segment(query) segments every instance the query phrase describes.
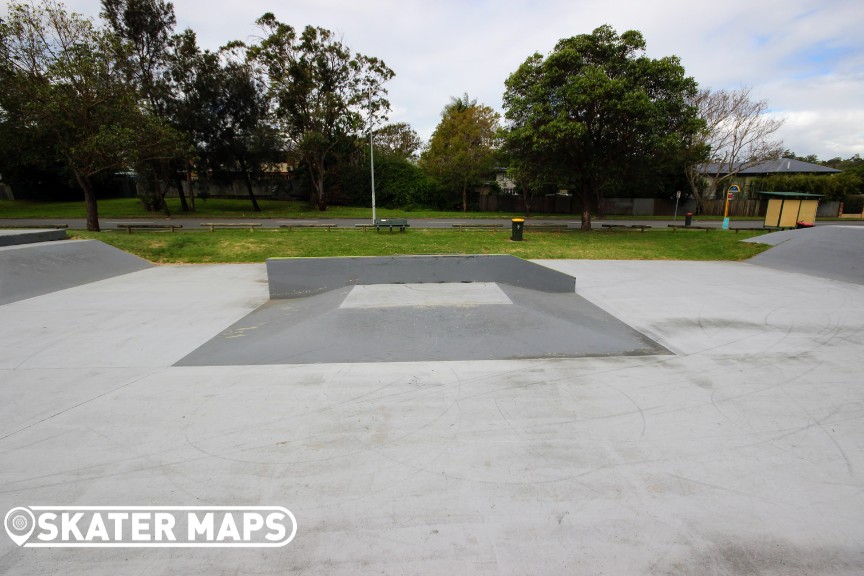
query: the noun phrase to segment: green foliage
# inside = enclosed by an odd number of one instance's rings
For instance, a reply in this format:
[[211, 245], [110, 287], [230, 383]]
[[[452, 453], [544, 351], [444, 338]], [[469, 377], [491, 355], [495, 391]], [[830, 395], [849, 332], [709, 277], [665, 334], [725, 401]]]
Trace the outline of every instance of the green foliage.
[[851, 195], [844, 198], [844, 203], [843, 212], [846, 214], [857, 214], [864, 213], [864, 195]]
[[838, 174], [824, 175], [808, 175], [802, 174], [780, 175], [774, 175], [752, 181], [751, 188], [754, 192], [767, 191], [789, 191], [823, 195], [829, 200], [843, 200], [846, 196], [864, 193], [864, 182], [861, 175], [853, 171]]
[[266, 35], [259, 45], [250, 48], [249, 55], [266, 73], [271, 97], [275, 104], [275, 113], [292, 147], [303, 161], [316, 194], [320, 210], [326, 209], [325, 183], [329, 166], [334, 160], [335, 149], [345, 138], [364, 132], [367, 119], [371, 122], [383, 116], [390, 107], [383, 84], [395, 75], [380, 59], [352, 53], [329, 30], [308, 26], [299, 34], [294, 28], [277, 20], [273, 14], [267, 12], [257, 22]]
[[602, 26], [592, 33], [560, 40], [549, 57], [533, 54], [507, 79], [504, 100], [507, 121], [506, 146], [512, 156], [518, 157], [530, 177], [556, 181], [580, 197], [583, 207], [583, 229], [590, 229], [590, 212], [597, 207], [604, 192], [623, 180], [634, 166], [651, 158], [672, 158], [683, 148], [688, 136], [699, 127], [695, 109], [687, 102], [696, 92], [696, 82], [686, 75], [677, 57], [651, 59], [644, 56], [645, 42], [640, 32], [628, 31], [619, 36], [610, 26]]
[[128, 82], [126, 47], [113, 33], [95, 27], [90, 20], [66, 12], [62, 6], [49, 0], [39, 4], [12, 3], [9, 7], [9, 17], [0, 30], [2, 49], [0, 104], [6, 112], [2, 120], [4, 133], [14, 133], [32, 151], [37, 143], [44, 147], [40, 152], [50, 162], [61, 161], [83, 191], [88, 209], [88, 229], [98, 230], [98, 216], [92, 180], [98, 174], [113, 170], [125, 170], [147, 159], [171, 156], [178, 143], [177, 133], [160, 120], [149, 115], [138, 106], [138, 93]]
[[[403, 208], [411, 206], [426, 206], [432, 204], [432, 197], [433, 184], [427, 175], [414, 163], [403, 157], [398, 151], [380, 150], [376, 147], [374, 152], [375, 170], [376, 206], [388, 208]], [[371, 206], [371, 179], [368, 142], [358, 141], [359, 149], [350, 162], [344, 162], [332, 170], [332, 185], [342, 191], [342, 199], [345, 204], [356, 206]]]
[[170, 46], [171, 34], [176, 22], [172, 4], [159, 0], [101, 0], [102, 8], [101, 15], [119, 40], [125, 44], [125, 49], [119, 56], [125, 59], [127, 78], [151, 106], [151, 112], [163, 117], [167, 103], [170, 98], [169, 86], [165, 81], [165, 66]]
[[466, 93], [462, 98], [452, 98], [442, 113], [442, 117], [420, 159], [420, 165], [425, 172], [437, 180], [441, 189], [450, 195], [451, 203], [455, 204], [461, 196], [462, 209], [467, 212], [469, 203], [468, 194], [470, 188], [479, 185], [484, 181], [495, 166], [495, 146], [498, 129], [499, 115], [488, 106], [478, 104], [476, 100], [471, 100]]
[[416, 159], [418, 151], [420, 150], [422, 143], [417, 133], [406, 123], [396, 123], [394, 124], [388, 124], [374, 131], [374, 143], [376, 150], [386, 154], [392, 155], [405, 160], [411, 160]]

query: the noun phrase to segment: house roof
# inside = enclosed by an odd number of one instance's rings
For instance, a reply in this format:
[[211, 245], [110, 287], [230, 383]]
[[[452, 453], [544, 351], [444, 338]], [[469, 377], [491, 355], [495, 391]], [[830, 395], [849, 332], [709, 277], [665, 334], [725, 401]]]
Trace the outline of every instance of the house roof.
[[[782, 158], [766, 161], [734, 171], [741, 176], [753, 175], [784, 174], [831, 174], [840, 173], [841, 171], [825, 166], [789, 158]], [[702, 173], [726, 175], [730, 172], [728, 164], [715, 163], [699, 166]], [[740, 163], [735, 166], [740, 167], [744, 163]]]

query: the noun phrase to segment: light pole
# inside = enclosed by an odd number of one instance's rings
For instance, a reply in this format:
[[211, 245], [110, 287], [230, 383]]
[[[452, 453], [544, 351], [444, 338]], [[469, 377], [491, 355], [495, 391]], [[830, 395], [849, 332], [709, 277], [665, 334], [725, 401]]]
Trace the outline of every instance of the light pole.
[[372, 224], [374, 225], [376, 221], [376, 207], [375, 184], [374, 158], [373, 135], [372, 127], [370, 122], [370, 159], [371, 181], [372, 212]]
[[373, 134], [373, 120], [372, 97], [372, 91], [370, 87], [369, 94], [369, 129], [370, 151], [371, 192], [372, 206], [372, 224], [376, 224], [376, 207], [375, 184], [374, 157]]

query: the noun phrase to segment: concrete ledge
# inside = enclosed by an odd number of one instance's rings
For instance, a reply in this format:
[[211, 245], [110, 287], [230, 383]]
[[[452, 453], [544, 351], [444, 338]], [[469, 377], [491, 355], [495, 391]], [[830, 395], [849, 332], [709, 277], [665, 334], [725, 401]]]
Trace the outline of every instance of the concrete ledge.
[[20, 245], [67, 239], [67, 234], [65, 229], [16, 229], [12, 230], [0, 230], [0, 246], [7, 246]]
[[486, 282], [500, 283], [550, 293], [575, 293], [575, 279], [570, 276], [510, 255], [431, 255], [421, 256], [267, 259], [267, 270], [271, 299], [300, 298], [349, 286], [383, 284]]

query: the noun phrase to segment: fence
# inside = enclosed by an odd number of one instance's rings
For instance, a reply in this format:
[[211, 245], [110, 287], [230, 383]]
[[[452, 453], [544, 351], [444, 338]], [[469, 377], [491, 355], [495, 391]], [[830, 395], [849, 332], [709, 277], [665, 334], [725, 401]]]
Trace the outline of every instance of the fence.
[[[760, 216], [760, 209], [763, 201], [758, 200], [739, 200], [729, 201], [729, 217], [751, 217]], [[726, 200], [709, 200], [704, 202], [703, 207], [702, 214], [712, 216], [720, 216], [724, 215]]]
[[[550, 196], [534, 197], [531, 201], [531, 212], [546, 213], [557, 213], [566, 214], [575, 213], [582, 209], [579, 201], [572, 196], [558, 195], [548, 195]], [[523, 196], [511, 195], [480, 195], [479, 200], [479, 211], [494, 211], [520, 213], [525, 213], [525, 204]]]

